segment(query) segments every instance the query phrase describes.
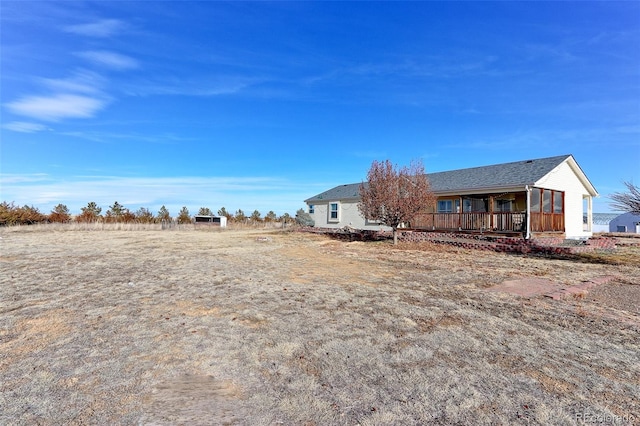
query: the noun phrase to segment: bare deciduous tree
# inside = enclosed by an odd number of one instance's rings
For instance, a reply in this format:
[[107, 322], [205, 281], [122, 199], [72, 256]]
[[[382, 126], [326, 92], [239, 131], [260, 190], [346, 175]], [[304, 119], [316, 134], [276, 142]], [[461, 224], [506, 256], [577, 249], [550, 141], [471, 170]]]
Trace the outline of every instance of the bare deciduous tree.
[[609, 198], [613, 201], [611, 204], [613, 208], [628, 212], [640, 215], [640, 187], [636, 186], [630, 182], [624, 182], [625, 186], [627, 187], [629, 192], [620, 192], [612, 194]]
[[410, 165], [399, 168], [396, 167], [387, 159], [385, 162], [374, 161], [367, 175], [367, 182], [360, 185], [360, 192], [361, 200], [358, 205], [359, 210], [366, 219], [377, 221], [392, 228], [393, 232], [393, 242], [397, 245], [397, 230], [400, 224], [409, 222], [414, 219], [417, 214], [434, 205], [435, 198], [427, 178], [421, 161], [412, 161]]

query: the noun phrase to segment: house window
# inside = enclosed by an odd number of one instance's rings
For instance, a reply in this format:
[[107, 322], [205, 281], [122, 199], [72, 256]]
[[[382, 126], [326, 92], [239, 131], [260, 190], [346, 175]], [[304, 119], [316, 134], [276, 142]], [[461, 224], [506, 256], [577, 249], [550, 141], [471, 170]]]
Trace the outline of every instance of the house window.
[[464, 198], [463, 201], [463, 211], [466, 213], [473, 211], [472, 208], [472, 199], [468, 198]]
[[464, 198], [463, 201], [463, 210], [465, 213], [474, 212], [487, 212], [487, 204], [488, 200], [481, 198]]
[[437, 208], [438, 213], [452, 213], [453, 211], [453, 205], [452, 200], [439, 200], [438, 203]]
[[494, 203], [494, 211], [501, 212], [511, 212], [512, 210], [512, 200], [510, 200], [496, 199]]
[[314, 205], [309, 205], [309, 211], [308, 209], [309, 214], [314, 214]]
[[337, 203], [330, 203], [329, 214], [329, 220], [334, 221], [338, 221], [339, 219], [339, 204]]

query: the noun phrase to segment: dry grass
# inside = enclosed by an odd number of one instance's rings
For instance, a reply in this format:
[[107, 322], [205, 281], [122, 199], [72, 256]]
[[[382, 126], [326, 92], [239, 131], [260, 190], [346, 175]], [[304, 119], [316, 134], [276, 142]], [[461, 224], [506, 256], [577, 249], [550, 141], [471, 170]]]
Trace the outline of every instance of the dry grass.
[[[576, 424], [577, 415], [638, 422], [640, 418], [640, 313], [638, 307], [640, 272], [637, 262], [617, 265], [509, 255], [424, 245], [393, 247], [386, 243], [343, 243], [314, 235], [268, 230], [243, 230], [212, 232], [143, 230], [77, 231], [45, 228], [0, 229], [0, 424], [249, 424]], [[615, 275], [617, 279], [583, 298], [554, 301], [542, 298], [526, 299], [483, 290], [507, 279], [536, 276], [570, 285], [604, 275]]]
[[621, 250], [605, 251], [588, 252], [579, 254], [575, 256], [575, 259], [587, 263], [600, 263], [614, 265], [621, 265], [638, 266], [640, 259], [640, 245], [637, 246], [625, 247]]

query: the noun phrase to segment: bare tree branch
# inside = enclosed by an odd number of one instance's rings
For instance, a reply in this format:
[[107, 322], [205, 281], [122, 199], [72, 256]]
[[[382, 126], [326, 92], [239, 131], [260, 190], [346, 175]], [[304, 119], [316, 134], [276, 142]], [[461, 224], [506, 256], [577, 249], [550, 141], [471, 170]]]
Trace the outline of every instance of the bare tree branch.
[[630, 182], [624, 182], [625, 186], [628, 188], [629, 192], [620, 192], [612, 194], [609, 198], [612, 200], [611, 206], [616, 209], [640, 215], [640, 187], [634, 185]]
[[407, 223], [414, 219], [416, 215], [434, 204], [435, 198], [427, 178], [421, 161], [412, 161], [409, 167], [397, 168], [387, 159], [385, 162], [374, 161], [367, 175], [367, 182], [360, 185], [361, 200], [358, 205], [359, 210], [366, 219], [377, 221], [392, 228], [395, 245], [397, 242], [397, 228], [403, 223]]

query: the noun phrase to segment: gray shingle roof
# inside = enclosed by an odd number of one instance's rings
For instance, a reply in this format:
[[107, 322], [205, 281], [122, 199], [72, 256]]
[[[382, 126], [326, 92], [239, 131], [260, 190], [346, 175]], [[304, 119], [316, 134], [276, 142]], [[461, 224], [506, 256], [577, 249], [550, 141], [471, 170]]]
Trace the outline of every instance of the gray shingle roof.
[[[458, 191], [469, 191], [492, 188], [506, 188], [519, 186], [532, 185], [543, 177], [571, 156], [567, 155], [558, 156], [493, 165], [463, 169], [427, 174], [432, 190], [437, 194]], [[346, 200], [359, 198], [359, 189], [360, 183], [352, 183], [335, 187], [308, 199], [304, 202], [316, 202], [330, 200]]]
[[359, 189], [360, 183], [355, 183], [353, 184], [347, 184], [338, 186], [317, 195], [304, 201], [307, 202], [312, 202], [332, 200], [338, 200], [359, 199]]
[[495, 188], [531, 185], [542, 178], [567, 159], [569, 155], [558, 156], [479, 167], [427, 174], [434, 192], [444, 192], [470, 190], [488, 188]]

